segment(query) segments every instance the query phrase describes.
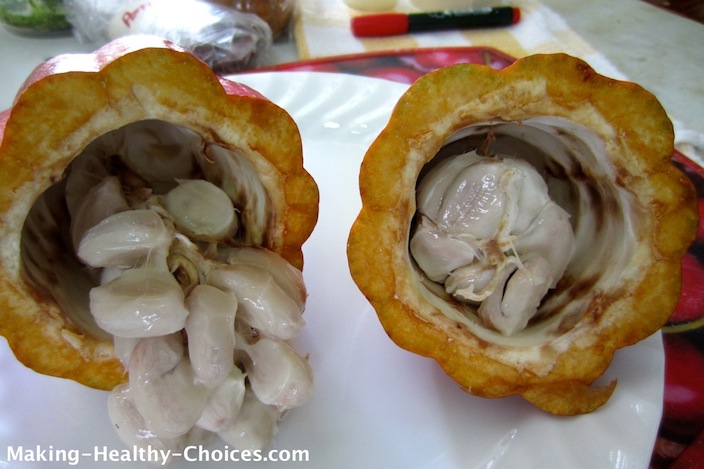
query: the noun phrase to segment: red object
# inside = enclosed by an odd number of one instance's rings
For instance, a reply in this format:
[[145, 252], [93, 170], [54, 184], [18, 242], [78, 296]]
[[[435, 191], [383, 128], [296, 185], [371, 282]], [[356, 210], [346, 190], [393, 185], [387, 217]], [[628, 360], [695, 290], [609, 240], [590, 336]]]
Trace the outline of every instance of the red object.
[[381, 78], [400, 83], [411, 84], [424, 74], [421, 72], [406, 68], [400, 67], [380, 67], [378, 68], [369, 69], [366, 73], [367, 76], [377, 78]]
[[409, 25], [408, 15], [399, 13], [388, 13], [384, 14], [359, 16], [351, 19], [351, 26], [353, 34], [358, 37], [365, 37], [399, 35], [407, 34]]
[[673, 463], [667, 469], [700, 469], [704, 468], [704, 433], [703, 431], [695, 441], [682, 451]]
[[[669, 321], [670, 325], [692, 322], [704, 319], [704, 265], [691, 253], [687, 253], [682, 260], [682, 292], [677, 306], [670, 317]], [[704, 322], [700, 321], [699, 323], [692, 324], [692, 328], [700, 327]]]
[[704, 370], [704, 356], [699, 348], [682, 334], [664, 334], [664, 346], [666, 358], [665, 375], [664, 403], [662, 427], [671, 436], [676, 437], [683, 441], [694, 437], [704, 431], [704, 376], [700, 370]]

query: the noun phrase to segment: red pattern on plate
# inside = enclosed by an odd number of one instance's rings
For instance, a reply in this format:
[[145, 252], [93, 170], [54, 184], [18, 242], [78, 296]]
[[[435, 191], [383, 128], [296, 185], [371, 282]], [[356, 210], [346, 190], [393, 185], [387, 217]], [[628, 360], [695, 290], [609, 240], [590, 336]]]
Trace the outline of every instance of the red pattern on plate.
[[[665, 375], [664, 407], [662, 419], [650, 466], [651, 469], [704, 468], [704, 169], [679, 152], [674, 152], [673, 161], [685, 171], [696, 187], [699, 201], [700, 227], [697, 238], [683, 261], [683, 282], [680, 302], [663, 331], [666, 362]], [[472, 63], [486, 65], [496, 69], [501, 69], [513, 63], [515, 59], [495, 49], [479, 47], [462, 47], [404, 50], [329, 57], [262, 68], [256, 71], [315, 71], [343, 73], [373, 77], [409, 84], [424, 74], [445, 66], [460, 63]]]

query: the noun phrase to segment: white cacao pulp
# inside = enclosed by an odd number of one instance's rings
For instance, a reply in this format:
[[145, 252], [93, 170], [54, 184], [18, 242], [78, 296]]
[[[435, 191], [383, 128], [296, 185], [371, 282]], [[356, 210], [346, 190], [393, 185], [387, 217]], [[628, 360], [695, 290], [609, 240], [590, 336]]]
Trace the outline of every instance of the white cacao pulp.
[[498, 342], [509, 336], [529, 345], [568, 328], [579, 319], [578, 313], [600, 286], [609, 284], [620, 275], [633, 249], [635, 215], [631, 195], [617, 184], [612, 164], [604, 159], [603, 142], [591, 131], [564, 119], [549, 117], [536, 117], [517, 123], [497, 121], [480, 123], [459, 130], [451, 136], [418, 178], [416, 198], [416, 216], [410, 233], [409, 250], [425, 294], [447, 316], [469, 327], [481, 337]]
[[[113, 335], [114, 353], [129, 371], [129, 382], [114, 388], [108, 402], [109, 414], [122, 441], [131, 446], [171, 449], [176, 452], [194, 442], [205, 442], [216, 433], [237, 449], [256, 449], [267, 445], [276, 432], [278, 419], [284, 411], [303, 404], [311, 394], [314, 379], [306, 359], [298, 354], [289, 341], [300, 333], [306, 292], [301, 273], [276, 254], [259, 247], [267, 230], [269, 203], [260, 180], [248, 160], [236, 152], [205, 141], [194, 132], [159, 121], [143, 121], [105, 135], [89, 145], [67, 168], [65, 178], [44, 194], [26, 225], [29, 239], [41, 239], [42, 218], [56, 220], [65, 232], [55, 238], [56, 247], [43, 246], [49, 252], [66, 252], [65, 279], [50, 292], [68, 316], [92, 335]], [[42, 281], [53, 267], [26, 246], [23, 256], [29, 278], [41, 286], [53, 284]], [[57, 194], [63, 196], [64, 207], [54, 202]]]
[[431, 280], [444, 284], [447, 292], [461, 300], [479, 304], [478, 314], [486, 322], [506, 336], [524, 328], [537, 311], [541, 299], [561, 278], [574, 249], [574, 238], [567, 213], [549, 198], [546, 185], [534, 168], [524, 161], [516, 159], [478, 156], [476, 151], [451, 157], [443, 161], [425, 175], [419, 185], [417, 194], [419, 221], [410, 243], [411, 252], [419, 266]]

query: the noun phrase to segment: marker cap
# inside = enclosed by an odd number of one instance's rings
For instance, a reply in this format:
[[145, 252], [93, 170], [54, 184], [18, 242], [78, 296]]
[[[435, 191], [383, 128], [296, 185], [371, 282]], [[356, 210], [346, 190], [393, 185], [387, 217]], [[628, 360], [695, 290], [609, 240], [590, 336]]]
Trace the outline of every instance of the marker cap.
[[351, 27], [353, 34], [358, 37], [383, 36], [407, 34], [409, 21], [407, 15], [399, 13], [380, 14], [359, 16], [351, 18]]

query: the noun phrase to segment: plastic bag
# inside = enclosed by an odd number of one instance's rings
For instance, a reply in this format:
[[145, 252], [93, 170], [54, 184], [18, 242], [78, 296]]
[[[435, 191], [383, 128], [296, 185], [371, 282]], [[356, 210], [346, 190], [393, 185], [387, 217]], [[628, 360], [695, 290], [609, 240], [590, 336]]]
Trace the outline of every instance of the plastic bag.
[[268, 24], [257, 15], [241, 12], [229, 7], [196, 0], [138, 0], [131, 2], [116, 0], [65, 0], [66, 17], [73, 26], [75, 35], [80, 41], [102, 45], [116, 38], [132, 34], [151, 34], [167, 39], [192, 52], [219, 73], [232, 73], [264, 65], [271, 50], [272, 32]]

